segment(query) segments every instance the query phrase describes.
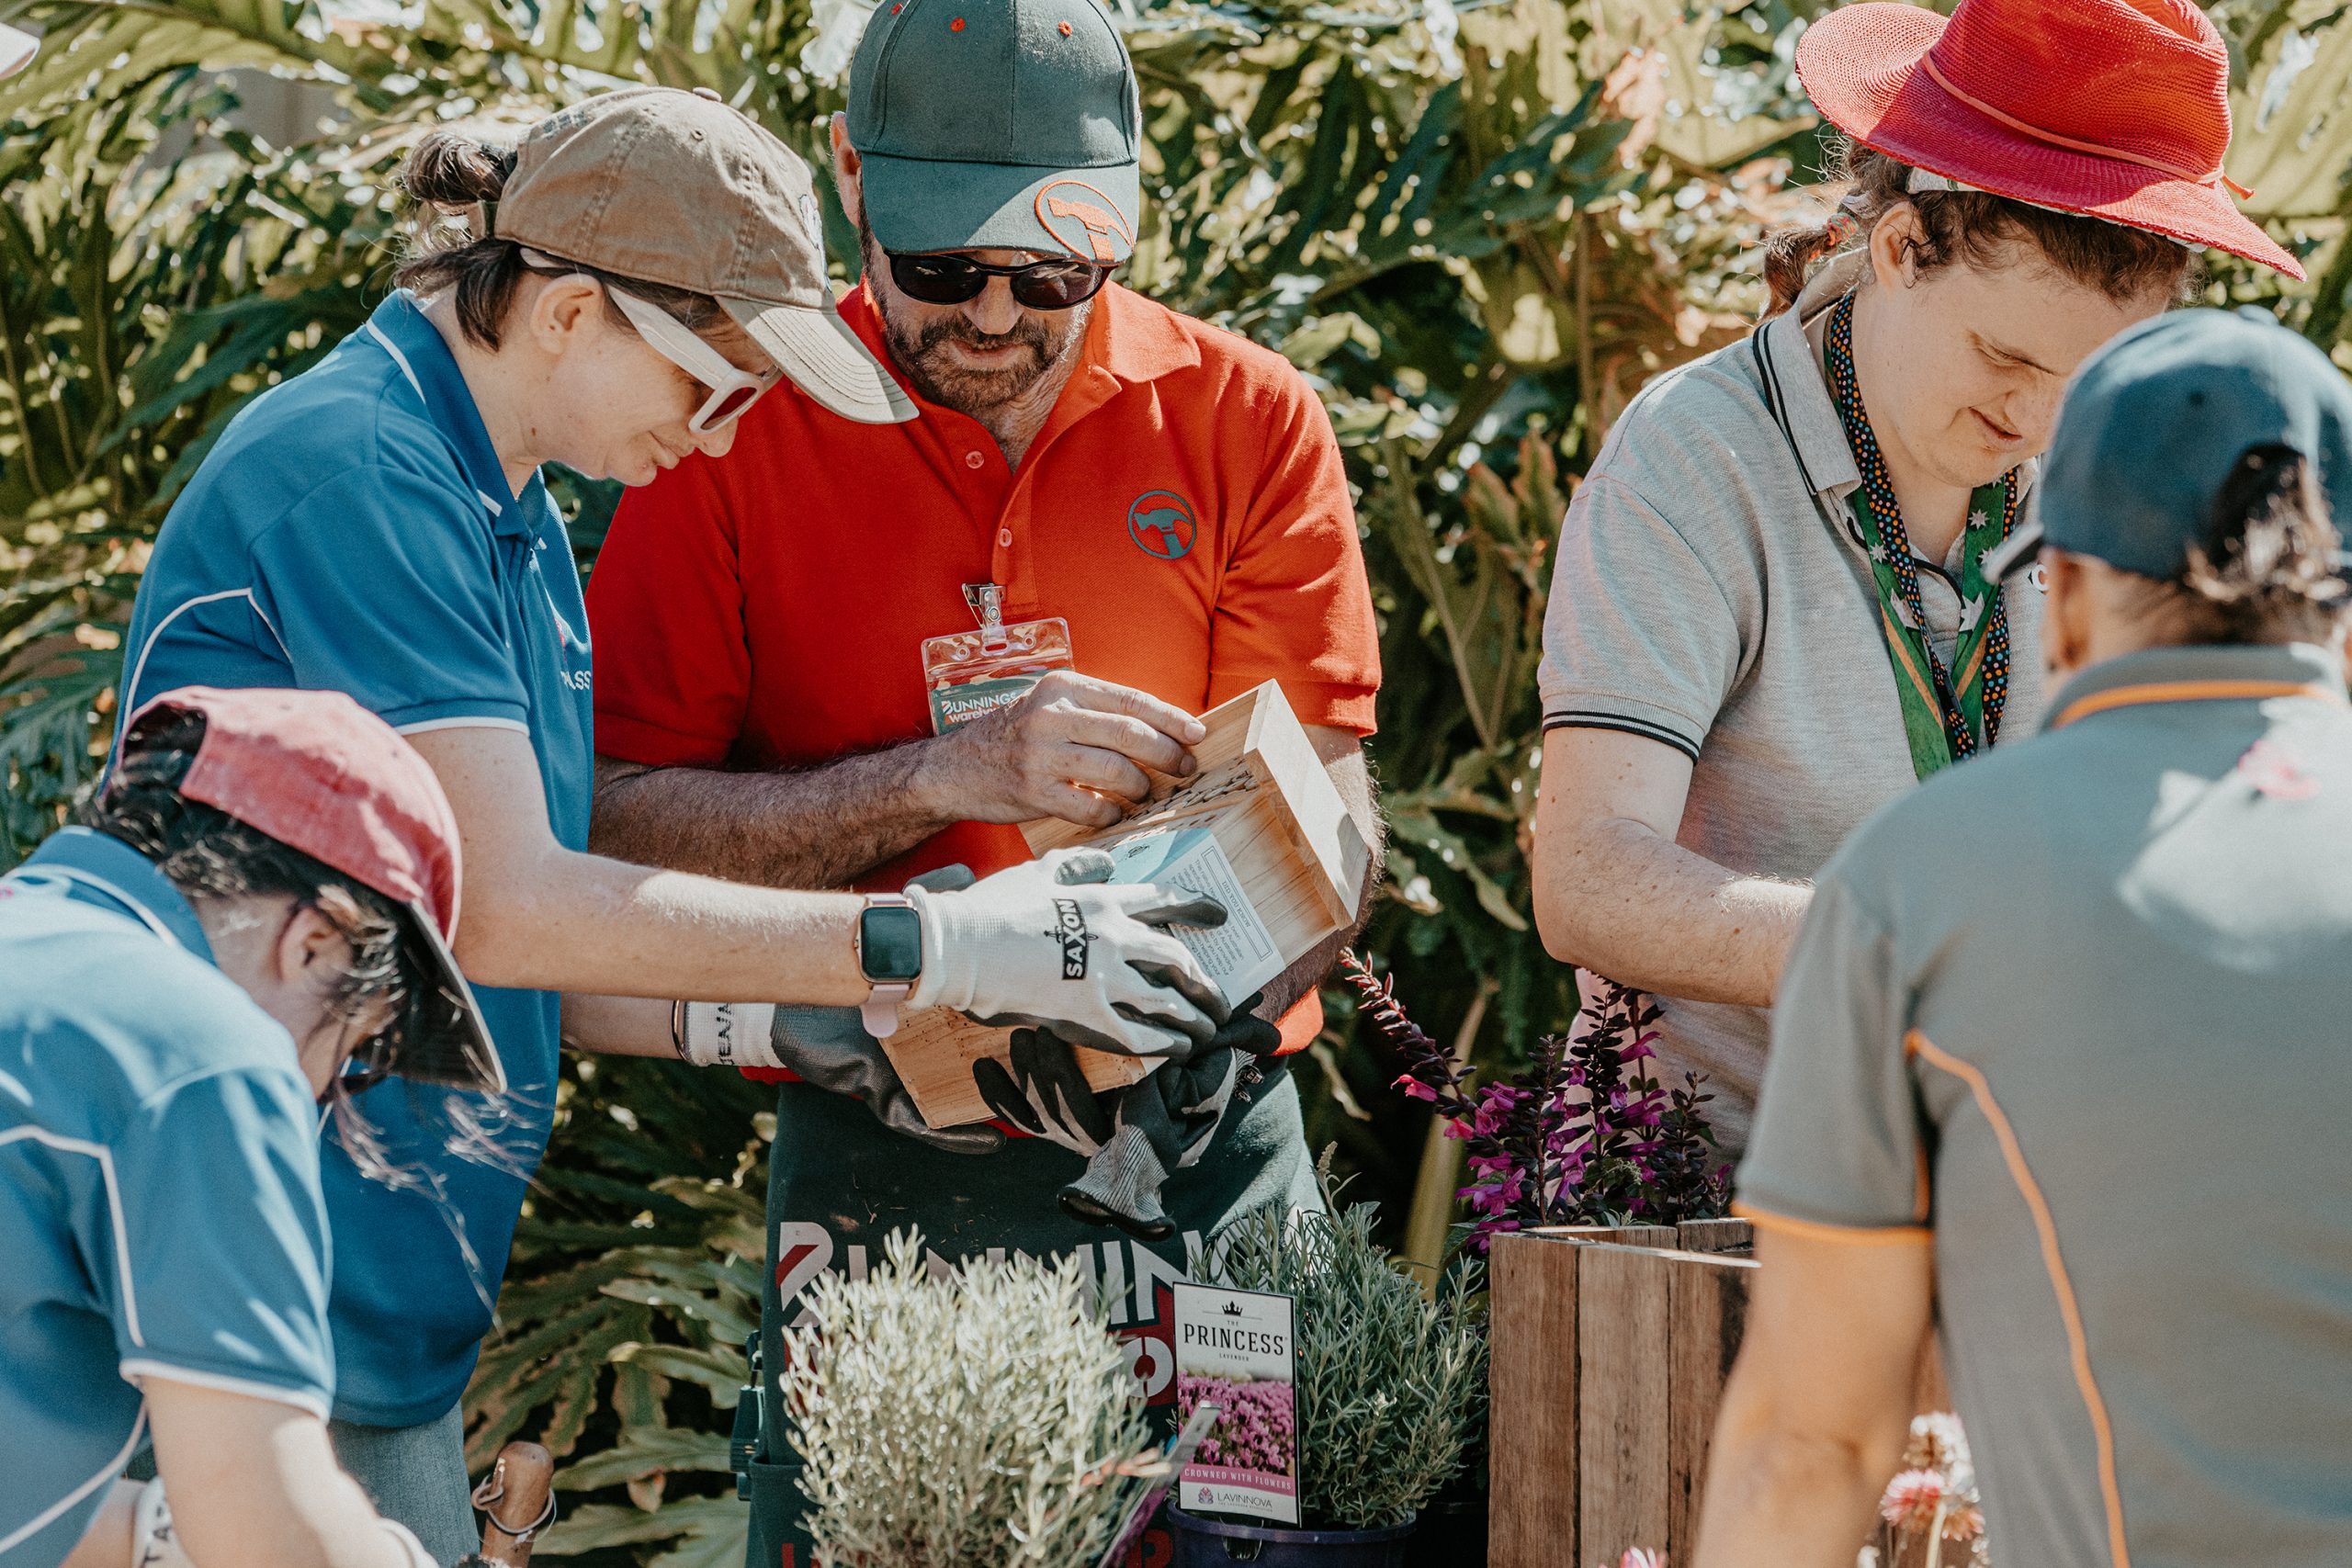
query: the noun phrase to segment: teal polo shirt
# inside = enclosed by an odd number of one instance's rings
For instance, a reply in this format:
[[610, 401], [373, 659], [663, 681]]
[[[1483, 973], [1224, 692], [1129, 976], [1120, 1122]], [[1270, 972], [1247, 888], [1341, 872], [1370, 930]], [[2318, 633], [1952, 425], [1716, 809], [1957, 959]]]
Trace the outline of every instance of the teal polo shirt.
[[[395, 294], [319, 365], [259, 396], [232, 421], [169, 513], [141, 584], [128, 637], [122, 712], [183, 684], [344, 690], [404, 734], [462, 726], [506, 728], [526, 736], [536, 754], [555, 839], [574, 851], [586, 848], [593, 767], [591, 662], [583, 600], [561, 520], [538, 477], [512, 492], [454, 357], [409, 295]], [[436, 1418], [458, 1399], [487, 1327], [527, 1180], [544, 1148], [554, 1100], [560, 1000], [553, 993], [477, 988], [511, 1089], [503, 1103], [469, 1100], [454, 1117], [442, 1094], [388, 1081], [357, 1100], [403, 1179], [392, 1187], [362, 1176], [334, 1138], [322, 1154], [325, 1191], [338, 1242], [331, 1313], [340, 1372], [336, 1416], [369, 1425], [408, 1426]], [[486, 1130], [451, 1147], [454, 1131], [488, 1117]]]
[[2316, 647], [2234, 647], [2146, 650], [2086, 671], [2052, 698], [2045, 733], [1940, 773], [1867, 822], [1826, 868], [1780, 991], [1758, 1120], [1738, 1181], [1743, 1213], [1835, 1243], [1932, 1247], [1945, 1364], [1973, 1448], [1996, 1561], [2041, 1568], [2340, 1568], [2352, 1562], [2352, 725], [2339, 661]]
[[326, 1316], [328, 1227], [318, 1177], [318, 1112], [288, 1034], [220, 972], [191, 908], [143, 855], [89, 829], [66, 829], [0, 884], [0, 1560], [13, 1568], [53, 1568], [74, 1548], [145, 1432], [142, 1381], [154, 1378], [289, 1404], [324, 1417], [334, 1376]]

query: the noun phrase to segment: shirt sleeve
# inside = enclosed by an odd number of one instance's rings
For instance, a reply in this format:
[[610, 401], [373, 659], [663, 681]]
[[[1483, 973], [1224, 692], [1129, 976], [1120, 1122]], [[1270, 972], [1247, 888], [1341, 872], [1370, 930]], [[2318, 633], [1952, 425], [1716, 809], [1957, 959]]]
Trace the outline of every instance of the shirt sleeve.
[[1261, 433], [1267, 451], [1244, 522], [1230, 547], [1213, 621], [1208, 702], [1213, 706], [1276, 678], [1302, 723], [1372, 734], [1380, 674], [1376, 623], [1353, 508], [1336, 437], [1319, 400], [1293, 370], [1284, 372]]
[[1546, 612], [1540, 683], [1545, 728], [1594, 728], [1634, 733], [1673, 746], [1694, 759], [1738, 676], [1743, 644], [1738, 615], [1710, 568], [1676, 526], [1630, 486], [1604, 474], [1595, 474], [1578, 489], [1563, 525]]
[[1770, 1050], [1748, 1152], [1737, 1176], [1738, 1212], [1767, 1227], [1776, 1224], [1850, 1240], [1895, 1239], [1923, 1235], [1929, 1215], [1924, 1124], [1905, 1046], [1910, 998], [1894, 974], [1892, 941], [1833, 861], [1817, 887], [1775, 1000]]
[[510, 644], [493, 533], [481, 505], [446, 485], [389, 464], [371, 464], [323, 484], [254, 539], [255, 606], [279, 643], [301, 687], [344, 691], [399, 730], [460, 719], [526, 728], [529, 698]]
[[586, 601], [596, 650], [595, 744], [601, 755], [652, 766], [717, 766], [724, 761], [743, 727], [750, 700], [752, 671], [731, 513], [707, 458], [695, 458], [625, 494], [590, 577]]
[[119, 1266], [92, 1269], [112, 1309], [121, 1375], [135, 1382], [150, 1376], [291, 1404], [326, 1418], [333, 1390], [333, 1352], [327, 1323], [328, 1230], [318, 1175], [317, 1110], [296, 1075], [243, 1071], [218, 1072], [165, 1086], [141, 1102], [109, 1148], [114, 1235], [97, 1239], [96, 1250]]

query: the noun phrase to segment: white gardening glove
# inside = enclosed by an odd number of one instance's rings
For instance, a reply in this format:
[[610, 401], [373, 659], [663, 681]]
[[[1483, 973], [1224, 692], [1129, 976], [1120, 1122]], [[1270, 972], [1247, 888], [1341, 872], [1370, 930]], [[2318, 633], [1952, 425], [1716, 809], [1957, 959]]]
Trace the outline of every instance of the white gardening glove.
[[1222, 905], [1180, 887], [1112, 884], [1113, 857], [1099, 850], [1075, 848], [1008, 869], [957, 893], [908, 889], [922, 916], [923, 967], [907, 1006], [953, 1008], [993, 1027], [1048, 1027], [1067, 1040], [1133, 1056], [1182, 1054], [1214, 1036], [1231, 1009], [1191, 953], [1165, 928], [1170, 924], [1217, 927], [1227, 919]]
[[684, 1004], [676, 1043], [680, 1058], [695, 1066], [716, 1066], [775, 1069], [788, 1065], [776, 1057], [771, 1038], [777, 1009], [773, 1003], [720, 1003], [695, 1002]]

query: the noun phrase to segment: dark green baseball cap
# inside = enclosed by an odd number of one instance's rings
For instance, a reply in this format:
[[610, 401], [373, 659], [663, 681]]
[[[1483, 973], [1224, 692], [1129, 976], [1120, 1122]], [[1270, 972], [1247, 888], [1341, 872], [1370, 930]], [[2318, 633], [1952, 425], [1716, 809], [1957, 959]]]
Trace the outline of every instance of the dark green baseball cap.
[[2044, 544], [2158, 581], [2175, 581], [2188, 569], [2190, 548], [2205, 544], [2222, 489], [2246, 452], [2256, 447], [2287, 446], [2313, 465], [2343, 549], [2344, 528], [2352, 525], [2352, 384], [2319, 347], [2256, 308], [2201, 309], [2167, 313], [2126, 330], [2083, 363], [2066, 393], [2038, 484], [2032, 519], [1985, 558], [1984, 573], [1996, 581], [2027, 563]]
[[1130, 255], [1140, 214], [1138, 88], [1131, 62], [1112, 20], [1095, 0], [883, 0], [869, 21], [852, 64], [846, 134], [862, 159], [862, 186], [867, 222], [884, 249], [897, 254], [1006, 248], [1115, 264]]

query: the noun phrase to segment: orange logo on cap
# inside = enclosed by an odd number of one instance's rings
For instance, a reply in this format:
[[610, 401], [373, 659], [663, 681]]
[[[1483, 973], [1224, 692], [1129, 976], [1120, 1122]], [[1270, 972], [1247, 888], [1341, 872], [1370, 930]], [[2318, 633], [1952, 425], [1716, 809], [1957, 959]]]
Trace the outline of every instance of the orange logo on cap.
[[[1134, 244], [1134, 232], [1111, 198], [1098, 189], [1079, 180], [1064, 179], [1040, 189], [1035, 206], [1040, 225], [1073, 254], [1107, 265], [1117, 259], [1112, 238], [1124, 239], [1131, 250]], [[1066, 225], [1074, 220], [1087, 243], [1081, 246], [1067, 231]], [[1095, 199], [1088, 201], [1060, 192], [1084, 193]]]

